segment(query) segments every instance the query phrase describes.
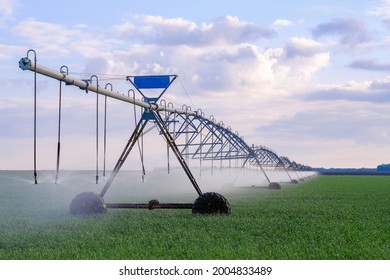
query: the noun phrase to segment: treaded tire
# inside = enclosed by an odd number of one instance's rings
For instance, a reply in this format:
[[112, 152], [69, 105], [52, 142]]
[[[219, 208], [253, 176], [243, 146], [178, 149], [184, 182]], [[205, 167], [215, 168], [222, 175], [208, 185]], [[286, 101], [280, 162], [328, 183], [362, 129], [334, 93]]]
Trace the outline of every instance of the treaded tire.
[[153, 210], [153, 209], [158, 207], [160, 206], [160, 202], [158, 200], [154, 199], [152, 200], [150, 200], [148, 204], [148, 208], [149, 210]]
[[72, 200], [72, 201], [70, 205], [70, 213], [74, 215], [85, 215], [101, 213], [106, 213], [107, 209], [103, 199], [101, 196], [92, 192], [84, 192], [79, 194]]
[[269, 189], [281, 189], [281, 185], [279, 183], [275, 182], [271, 182], [268, 186]]
[[226, 198], [219, 194], [214, 192], [206, 192], [208, 193], [204, 193], [197, 198], [194, 203], [192, 207], [192, 213], [195, 214], [230, 214], [231, 212], [231, 208]]

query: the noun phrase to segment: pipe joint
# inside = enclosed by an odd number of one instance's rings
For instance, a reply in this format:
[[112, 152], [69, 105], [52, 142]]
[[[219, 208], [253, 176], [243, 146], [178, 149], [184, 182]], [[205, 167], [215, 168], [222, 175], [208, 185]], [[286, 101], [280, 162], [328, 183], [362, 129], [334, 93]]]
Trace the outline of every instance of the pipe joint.
[[19, 68], [21, 68], [23, 70], [30, 70], [31, 68], [31, 59], [27, 58], [29, 57], [23, 57], [25, 58], [21, 58], [19, 62]]

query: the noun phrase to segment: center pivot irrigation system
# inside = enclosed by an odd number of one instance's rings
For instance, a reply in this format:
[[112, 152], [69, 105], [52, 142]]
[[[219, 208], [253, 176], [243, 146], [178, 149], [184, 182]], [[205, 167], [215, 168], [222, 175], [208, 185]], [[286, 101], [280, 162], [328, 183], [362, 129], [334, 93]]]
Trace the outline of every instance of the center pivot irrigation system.
[[[228, 161], [229, 165], [231, 161], [240, 161], [241, 168], [251, 167], [259, 169], [269, 183], [268, 188], [280, 188], [280, 183], [272, 182], [265, 169], [281, 170], [286, 173], [292, 183], [297, 183], [297, 179], [292, 179], [290, 173], [294, 172], [299, 181], [304, 178], [298, 175], [298, 171], [311, 171], [310, 167], [290, 161], [287, 157], [280, 157], [268, 147], [248, 145], [238, 133], [233, 131], [222, 122], [217, 122], [213, 116], [207, 118], [201, 109], [194, 111], [188, 106], [184, 105], [180, 108], [175, 108], [171, 102], [167, 102], [161, 98], [171, 85], [177, 79], [177, 75], [127, 76], [126, 79], [143, 98], [140, 100], [135, 98], [135, 94], [131, 96], [112, 91], [112, 86], [109, 82], [104, 88], [99, 86], [98, 78], [95, 74], [88, 80], [77, 79], [69, 75], [67, 66], [62, 66], [59, 71], [55, 71], [38, 64], [35, 50], [29, 50], [26, 57], [20, 59], [19, 66], [23, 70], [29, 70], [34, 72], [34, 180], [37, 185], [36, 153], [36, 73], [40, 74], [60, 81], [60, 98], [58, 139], [60, 136], [61, 106], [61, 85], [74, 86], [88, 92], [93, 92], [105, 96], [105, 101], [109, 97], [144, 108], [143, 113], [117, 161], [100, 194], [89, 192], [80, 193], [72, 201], [70, 207], [71, 213], [76, 214], [105, 213], [108, 208], [173, 208], [192, 209], [193, 213], [209, 214], [214, 213], [222, 213], [229, 214], [231, 210], [229, 203], [223, 195], [213, 192], [203, 193], [187, 162], [189, 158], [199, 160], [200, 168], [203, 161], [211, 161], [211, 168], [213, 168], [213, 161]], [[134, 147], [142, 136], [151, 129], [157, 129], [159, 133], [166, 141], [168, 154], [168, 173], [170, 172], [169, 159], [169, 149], [173, 152], [192, 185], [199, 196], [194, 203], [160, 203], [156, 200], [151, 200], [148, 204], [112, 203], [105, 203], [103, 198]], [[57, 164], [56, 183], [58, 178], [60, 151], [60, 139], [57, 150]], [[98, 163], [96, 163], [96, 183], [98, 183]], [[33, 61], [28, 57], [31, 52], [35, 55]], [[153, 96], [147, 96], [146, 92], [158, 93]], [[152, 125], [147, 131], [146, 128], [148, 124]], [[96, 86], [92, 83], [96, 78]], [[95, 147], [98, 151], [98, 142]]]

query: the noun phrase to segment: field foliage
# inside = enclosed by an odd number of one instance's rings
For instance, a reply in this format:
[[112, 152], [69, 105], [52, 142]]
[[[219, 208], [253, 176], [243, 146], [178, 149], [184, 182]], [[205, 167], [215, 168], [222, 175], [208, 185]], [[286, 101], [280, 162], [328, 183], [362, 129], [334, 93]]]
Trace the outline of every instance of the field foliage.
[[296, 185], [286, 183], [281, 190], [273, 190], [257, 188], [246, 188], [239, 191], [223, 193], [232, 206], [232, 214], [228, 216], [214, 215], [208, 216], [192, 215], [190, 210], [161, 210], [110, 209], [107, 214], [84, 217], [70, 215], [68, 209], [73, 193], [64, 194], [58, 185], [50, 184], [35, 185], [18, 182], [4, 184], [4, 179], [0, 186], [0, 259], [149, 259], [328, 259], [390, 259], [390, 176], [319, 176]]

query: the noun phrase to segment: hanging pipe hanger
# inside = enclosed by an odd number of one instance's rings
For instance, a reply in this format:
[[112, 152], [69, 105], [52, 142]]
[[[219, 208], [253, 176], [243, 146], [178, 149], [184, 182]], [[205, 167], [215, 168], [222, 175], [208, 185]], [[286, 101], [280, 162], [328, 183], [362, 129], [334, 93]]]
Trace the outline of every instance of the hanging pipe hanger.
[[[98, 121], [99, 113], [99, 105], [98, 101], [99, 93], [99, 85], [98, 78], [96, 75], [92, 75], [90, 79], [91, 84], [94, 77], [96, 80], [97, 93], [96, 96], [96, 184], [98, 184], [99, 178], [98, 162], [99, 146], [99, 142], [98, 138], [99, 134], [99, 125]], [[87, 87], [88, 89], [88, 86]]]
[[[169, 133], [169, 129], [168, 112], [166, 111], [167, 105], [167, 103], [165, 99], [161, 99], [160, 101], [160, 105], [165, 108], [165, 119], [167, 122], [165, 124], [167, 128], [167, 129]], [[166, 142], [167, 146], [166, 144], [167, 163], [167, 173], [170, 174], [170, 160], [169, 149], [170, 147], [168, 142]]]
[[[104, 149], [103, 169], [103, 178], [105, 178], [106, 166], [106, 149], [107, 141], [106, 143], [107, 129], [107, 96], [105, 96], [104, 113]], [[107, 83], [105, 86], [105, 88], [106, 90], [108, 86], [110, 86], [110, 90], [113, 91], [113, 87], [111, 83]]]
[[[142, 182], [144, 182], [146, 172], [144, 164], [144, 145], [143, 138], [144, 134], [142, 131], [141, 138], [141, 145], [138, 138], [137, 141], [137, 143], [140, 156], [142, 172]], [[137, 123], [136, 106], [134, 102], [134, 117], [135, 125], [137, 128]], [[133, 96], [133, 100], [135, 100], [135, 92], [133, 89], [129, 89], [128, 92], [128, 97], [130, 97], [130, 92], [132, 92]], [[142, 115], [142, 113], [140, 114]], [[142, 116], [141, 117], [142, 120]]]
[[27, 51], [27, 58], [29, 57], [29, 53], [32, 52], [34, 55], [34, 70], [33, 68], [34, 76], [34, 106], [33, 104], [34, 110], [33, 115], [34, 129], [33, 127], [34, 133], [33, 140], [34, 152], [34, 156], [33, 154], [34, 160], [34, 170], [33, 174], [34, 182], [36, 185], [38, 183], [37, 178], [37, 142], [37, 130], [36, 126], [37, 120], [37, 101], [36, 103], [37, 97], [37, 80], [36, 76], [37, 72], [36, 70], [37, 60], [36, 50], [31, 49]]
[[[61, 124], [62, 104], [62, 80], [60, 80], [59, 91], [59, 100], [58, 119], [58, 133], [57, 152], [56, 172], [55, 180], [55, 184], [57, 184], [59, 175], [60, 156], [61, 136]], [[60, 72], [64, 75], [64, 79], [69, 74], [68, 67], [64, 65], [60, 68]]]

